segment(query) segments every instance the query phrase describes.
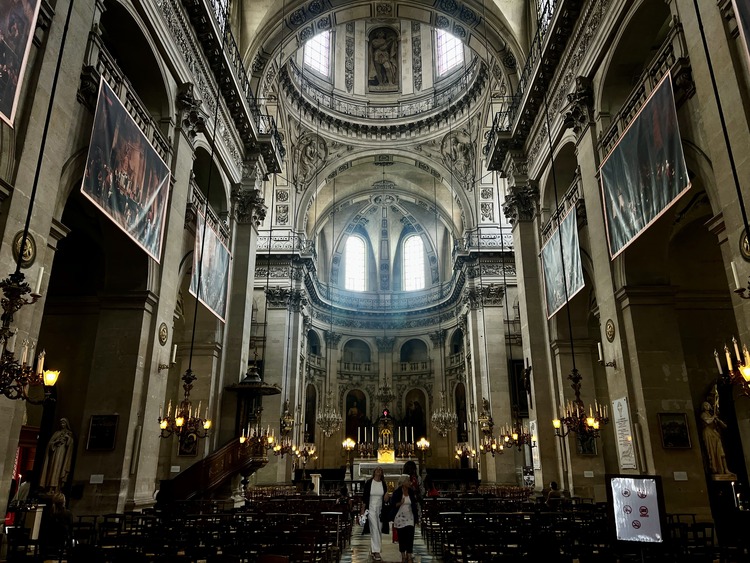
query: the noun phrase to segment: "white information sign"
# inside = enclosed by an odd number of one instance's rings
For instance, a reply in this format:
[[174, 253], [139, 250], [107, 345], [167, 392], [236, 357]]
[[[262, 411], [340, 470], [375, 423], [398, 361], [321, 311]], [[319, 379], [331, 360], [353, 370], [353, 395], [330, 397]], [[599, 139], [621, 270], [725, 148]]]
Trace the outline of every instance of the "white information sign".
[[662, 542], [663, 538], [661, 526], [656, 479], [644, 477], [611, 477], [610, 484], [612, 494], [614, 517], [616, 532], [616, 539], [622, 541], [647, 542]]
[[613, 419], [616, 438], [619, 465], [622, 470], [629, 469], [637, 469], [634, 447], [633, 446], [632, 432], [627, 397], [613, 400]]
[[[539, 447], [531, 447], [533, 470], [541, 470], [541, 462], [540, 458]], [[532, 419], [529, 423], [529, 427], [530, 433], [534, 440], [538, 442], [537, 421]]]

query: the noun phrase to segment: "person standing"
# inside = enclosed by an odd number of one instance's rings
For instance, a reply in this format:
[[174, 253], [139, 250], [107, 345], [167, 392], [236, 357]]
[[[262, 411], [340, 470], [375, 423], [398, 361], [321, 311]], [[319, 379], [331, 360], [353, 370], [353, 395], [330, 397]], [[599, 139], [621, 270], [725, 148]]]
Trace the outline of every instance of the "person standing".
[[387, 487], [384, 478], [384, 472], [382, 467], [376, 467], [373, 471], [372, 478], [368, 479], [365, 483], [363, 491], [363, 506], [361, 512], [363, 515], [367, 509], [367, 518], [362, 534], [371, 534], [371, 550], [373, 561], [383, 561], [380, 554], [382, 543], [382, 533], [388, 533], [388, 520], [386, 516], [386, 511], [383, 510], [384, 506], [387, 501]]
[[412, 479], [407, 475], [402, 475], [398, 483], [398, 487], [394, 492], [390, 501], [392, 506], [396, 511], [394, 518], [394, 526], [398, 531], [399, 550], [402, 556], [401, 563], [413, 563], [413, 550], [415, 527], [418, 523], [418, 501], [417, 496], [412, 486]]

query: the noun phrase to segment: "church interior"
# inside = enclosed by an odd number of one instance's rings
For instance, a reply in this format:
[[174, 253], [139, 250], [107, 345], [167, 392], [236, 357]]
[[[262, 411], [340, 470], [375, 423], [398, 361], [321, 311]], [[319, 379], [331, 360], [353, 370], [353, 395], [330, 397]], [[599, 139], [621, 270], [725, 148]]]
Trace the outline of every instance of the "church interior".
[[7, 502], [0, 561], [381, 561], [381, 554], [357, 527], [379, 472], [387, 490], [420, 503], [414, 550], [398, 543], [402, 563], [514, 561], [531, 557], [554, 561], [750, 561], [750, 543], [743, 532], [750, 510], [750, 231], [745, 200], [750, 193], [750, 8], [746, 0], [7, 0], [0, 5], [0, 343], [0, 497]]

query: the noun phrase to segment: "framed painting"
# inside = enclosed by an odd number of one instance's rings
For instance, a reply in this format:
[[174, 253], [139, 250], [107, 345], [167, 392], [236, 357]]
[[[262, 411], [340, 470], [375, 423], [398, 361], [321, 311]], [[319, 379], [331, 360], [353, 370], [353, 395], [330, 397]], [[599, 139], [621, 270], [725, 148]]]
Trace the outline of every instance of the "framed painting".
[[86, 450], [91, 451], [102, 451], [113, 450], [115, 446], [119, 415], [115, 414], [107, 415], [91, 415]]
[[682, 449], [691, 448], [691, 442], [687, 417], [686, 413], [658, 413], [659, 426], [663, 448], [668, 449]]

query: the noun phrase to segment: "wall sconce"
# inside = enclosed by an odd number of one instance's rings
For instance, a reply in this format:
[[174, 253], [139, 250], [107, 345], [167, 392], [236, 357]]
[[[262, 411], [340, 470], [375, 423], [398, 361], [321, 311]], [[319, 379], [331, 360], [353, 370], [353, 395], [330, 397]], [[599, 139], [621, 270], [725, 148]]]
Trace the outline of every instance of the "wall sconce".
[[611, 367], [616, 368], [616, 364], [615, 360], [613, 360], [609, 362], [605, 362], [603, 358], [603, 350], [601, 342], [599, 342], [598, 344], [597, 342], [598, 356], [598, 363], [606, 367]]
[[161, 364], [163, 363], [158, 364], [158, 372], [161, 372], [163, 370], [168, 369], [176, 364], [176, 360], [177, 346], [178, 345], [174, 344], [172, 349], [172, 353], [171, 357], [170, 362], [169, 364]]

